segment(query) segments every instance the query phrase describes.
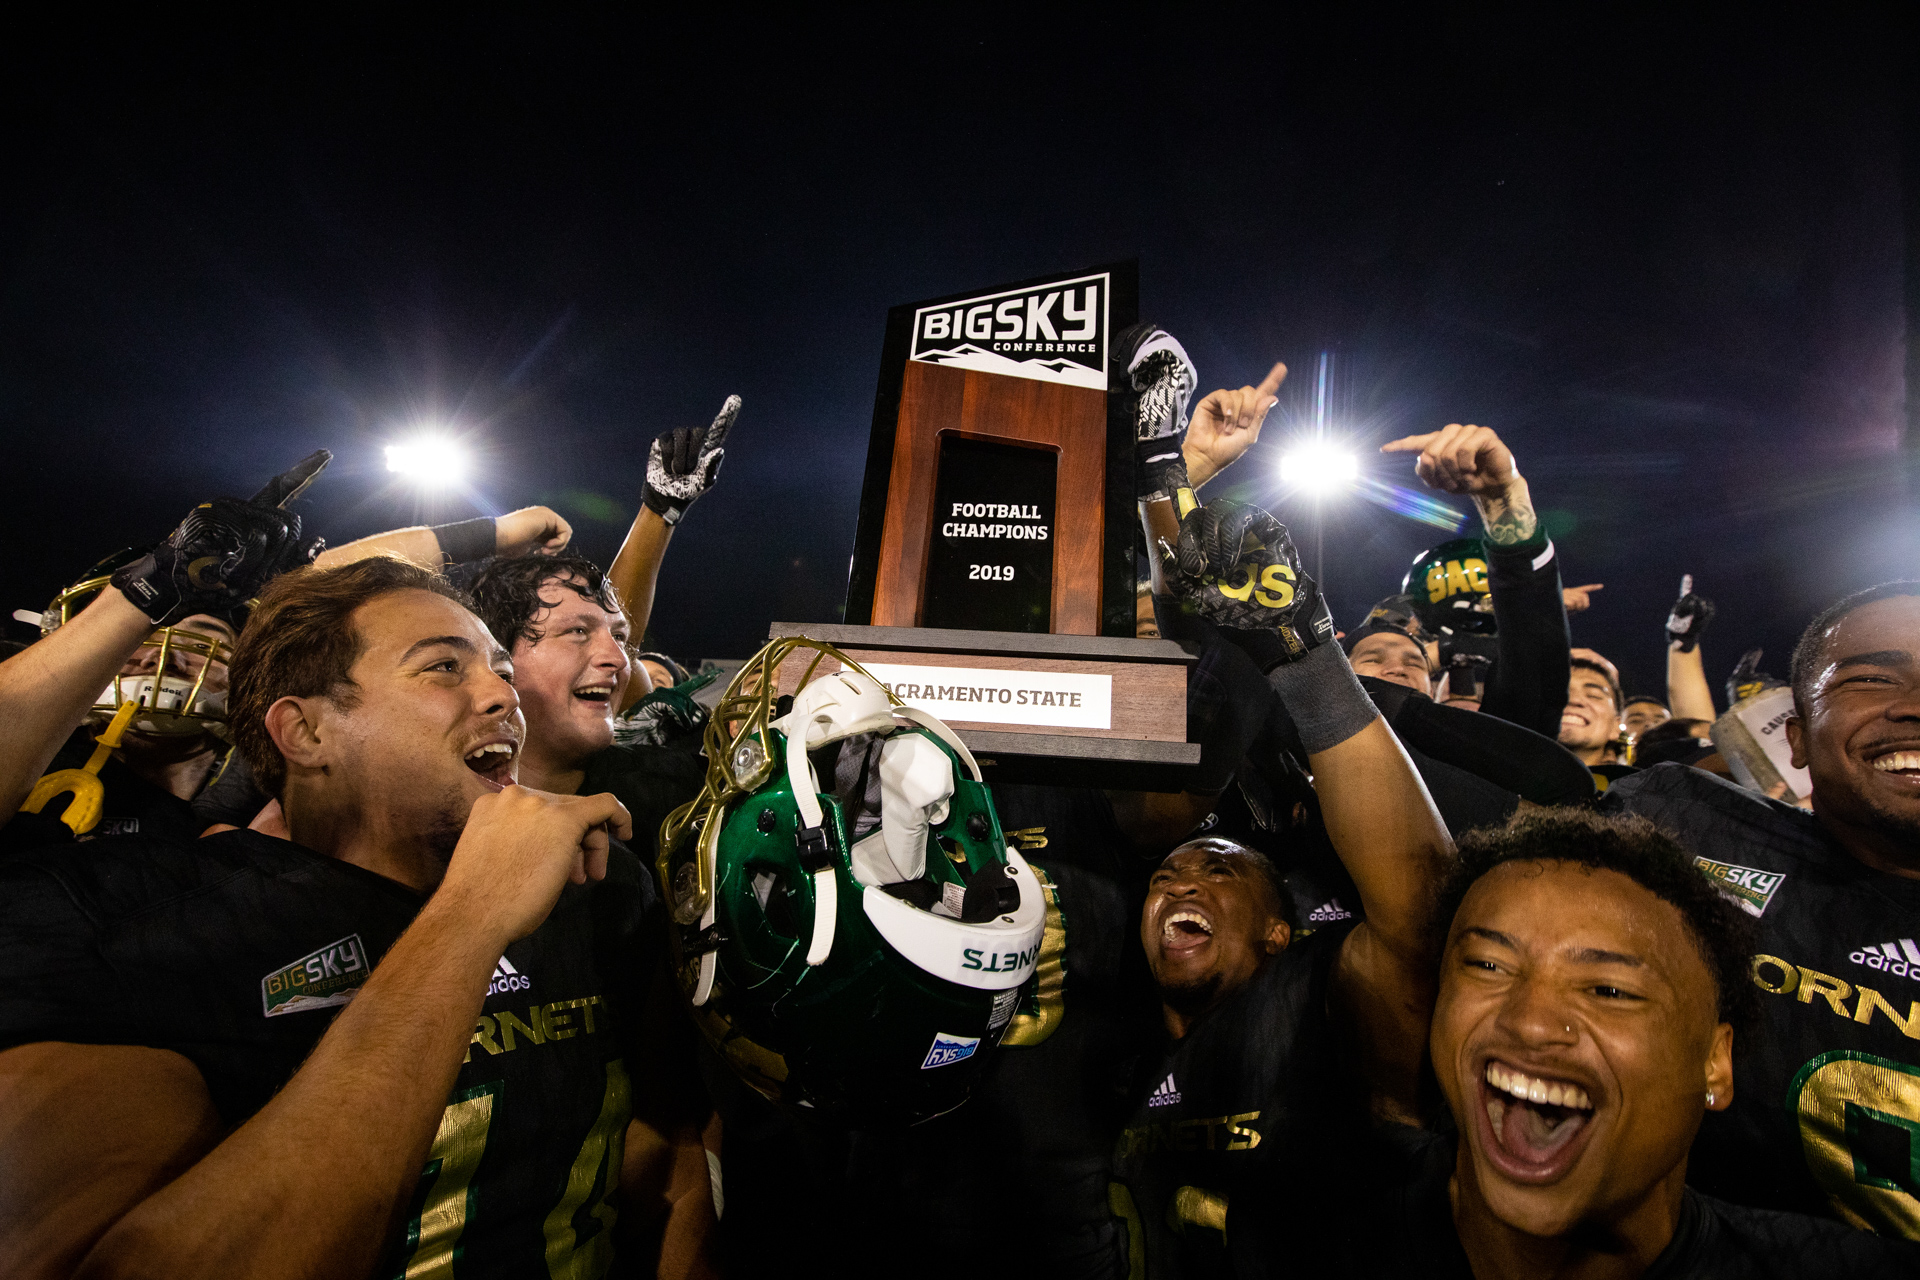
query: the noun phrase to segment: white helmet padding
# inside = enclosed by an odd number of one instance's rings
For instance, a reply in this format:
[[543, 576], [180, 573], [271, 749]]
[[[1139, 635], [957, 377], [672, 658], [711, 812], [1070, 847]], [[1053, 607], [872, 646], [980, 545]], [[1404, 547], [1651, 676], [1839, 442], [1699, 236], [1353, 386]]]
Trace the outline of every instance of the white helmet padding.
[[926, 871], [927, 837], [932, 826], [946, 820], [955, 782], [950, 758], [936, 743], [917, 733], [901, 733], [887, 739], [881, 747], [879, 766], [881, 805], [881, 823], [877, 840], [870, 836], [856, 844], [850, 852], [854, 876], [865, 886], [892, 884], [919, 878]]
[[1007, 873], [1019, 888], [1019, 905], [1012, 914], [974, 925], [917, 908], [878, 889], [865, 887], [861, 899], [866, 916], [887, 943], [918, 967], [936, 977], [975, 989], [1005, 990], [1017, 987], [1033, 974], [1045, 923], [1045, 899], [1030, 868], [1013, 848], [1007, 848]]
[[[807, 830], [819, 830], [824, 819], [815, 774], [807, 752], [862, 733], [887, 733], [902, 727], [902, 720], [933, 732], [959, 756], [976, 782], [984, 780], [976, 760], [957, 734], [921, 707], [894, 706], [884, 687], [863, 672], [845, 669], [813, 680], [797, 692], [787, 715], [768, 723], [786, 738], [785, 763], [794, 800]], [[914, 733], [888, 738], [881, 752], [882, 818], [880, 830], [848, 850], [853, 872], [872, 898], [871, 886], [913, 880], [925, 873], [927, 837], [932, 825], [946, 819], [954, 785], [950, 761], [931, 743]], [[808, 965], [822, 965], [831, 953], [837, 916], [837, 888], [831, 865], [821, 865], [810, 874], [814, 889], [813, 924], [806, 958]], [[1018, 918], [1025, 919], [1028, 906], [1040, 900], [1028, 874]], [[899, 900], [886, 897], [902, 910], [937, 919]], [[999, 989], [994, 983], [954, 978], [963, 985]], [[943, 942], [934, 948], [944, 964]], [[901, 947], [902, 953], [919, 963], [917, 956]]]

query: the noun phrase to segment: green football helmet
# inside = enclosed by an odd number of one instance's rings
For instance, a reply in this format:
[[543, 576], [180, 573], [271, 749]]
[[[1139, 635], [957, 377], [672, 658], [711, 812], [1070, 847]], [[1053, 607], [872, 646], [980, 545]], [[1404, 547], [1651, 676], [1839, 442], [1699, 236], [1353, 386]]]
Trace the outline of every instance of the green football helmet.
[[1443, 627], [1458, 633], [1493, 634], [1495, 629], [1485, 547], [1479, 538], [1464, 538], [1447, 541], [1417, 555], [1402, 581], [1401, 592], [1412, 597], [1417, 615], [1426, 629], [1436, 635]]
[[[828, 645], [797, 636], [774, 641], [743, 666], [728, 687], [705, 732], [709, 774], [701, 794], [661, 824], [657, 868], [673, 921], [669, 930], [672, 967], [704, 1034], [742, 1079], [770, 1098], [854, 1126], [902, 1125], [928, 1119], [960, 1106], [1013, 1017], [1023, 988], [1034, 977], [1046, 907], [1034, 873], [1005, 839], [977, 762], [959, 737], [928, 712], [903, 704], [857, 664]], [[796, 693], [785, 716], [772, 714], [783, 669]], [[828, 657], [842, 669], [815, 675]]]

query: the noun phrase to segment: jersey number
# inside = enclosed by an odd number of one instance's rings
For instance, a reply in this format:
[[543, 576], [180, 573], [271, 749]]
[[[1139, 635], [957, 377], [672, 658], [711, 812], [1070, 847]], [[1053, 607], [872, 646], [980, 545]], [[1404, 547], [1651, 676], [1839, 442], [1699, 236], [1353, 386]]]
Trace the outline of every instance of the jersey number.
[[[608, 1202], [618, 1185], [627, 1122], [631, 1113], [630, 1087], [623, 1061], [608, 1062], [602, 1107], [570, 1169], [562, 1197], [546, 1218], [544, 1233], [548, 1274], [555, 1280], [586, 1280], [604, 1275], [612, 1262], [611, 1232], [617, 1213]], [[498, 1081], [459, 1093], [445, 1110], [421, 1177], [432, 1181], [420, 1214], [408, 1224], [403, 1280], [451, 1280], [462, 1253], [460, 1241], [469, 1219], [482, 1208], [473, 1178], [484, 1152], [502, 1082]], [[579, 1244], [573, 1222], [592, 1197], [590, 1213], [602, 1227], [583, 1245]]]
[[1920, 1067], [1853, 1051], [1835, 1051], [1813, 1058], [1797, 1073], [1788, 1091], [1788, 1106], [1795, 1112], [1809, 1169], [1842, 1218], [1856, 1226], [1910, 1239], [1920, 1239]]

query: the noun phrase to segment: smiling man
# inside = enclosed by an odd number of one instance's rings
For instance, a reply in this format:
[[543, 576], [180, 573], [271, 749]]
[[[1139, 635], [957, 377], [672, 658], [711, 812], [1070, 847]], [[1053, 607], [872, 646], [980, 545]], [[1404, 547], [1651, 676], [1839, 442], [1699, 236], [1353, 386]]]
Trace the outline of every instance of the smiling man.
[[1595, 662], [1577, 656], [1572, 658], [1566, 703], [1561, 713], [1558, 741], [1595, 772], [1597, 783], [1603, 786], [1611, 780], [1611, 774], [1599, 772], [1609, 766], [1611, 746], [1622, 734], [1622, 697], [1618, 683], [1609, 672]]
[[[1427, 904], [1452, 848], [1444, 826], [1406, 752], [1359, 684], [1333, 637], [1330, 617], [1285, 528], [1265, 512], [1223, 500], [1189, 512], [1179, 532], [1183, 569], [1163, 572], [1163, 616], [1177, 628], [1196, 618], [1218, 628], [1258, 666], [1294, 724], [1322, 818], [1286, 852], [1290, 857], [1318, 857], [1330, 845], [1356, 885], [1365, 920], [1345, 917], [1296, 942], [1281, 880], [1264, 854], [1230, 840], [1203, 837], [1174, 849], [1153, 873], [1138, 926], [1167, 1039], [1117, 1151], [1113, 1209], [1126, 1225], [1133, 1275], [1171, 1277], [1215, 1274], [1225, 1263], [1225, 1216], [1242, 1183], [1309, 1136], [1367, 1124], [1370, 1114], [1409, 1120], [1419, 1117], [1419, 1046], [1432, 996]], [[1219, 586], [1248, 563], [1291, 589], [1242, 600]]]
[[1889, 1277], [1915, 1274], [1920, 1248], [1808, 1216], [1735, 1207], [1686, 1187], [1688, 1150], [1704, 1115], [1727, 1108], [1755, 997], [1745, 978], [1750, 931], [1738, 910], [1695, 874], [1685, 851], [1647, 822], [1562, 809], [1530, 813], [1504, 829], [1463, 838], [1458, 868], [1441, 894], [1436, 929], [1446, 934], [1427, 1052], [1457, 1134], [1386, 1126], [1274, 1167], [1273, 1183], [1243, 1201], [1227, 1225], [1241, 1274], [1333, 1277], [1690, 1277]]
[[[663, 1027], [642, 1012], [658, 904], [635, 858], [608, 838], [630, 836], [629, 816], [612, 796], [559, 797], [514, 785], [524, 728], [507, 655], [441, 577], [399, 559], [376, 558], [333, 570], [299, 569], [268, 586], [236, 653], [233, 727], [261, 785], [282, 803], [290, 841], [244, 830], [181, 843], [127, 836], [10, 858], [0, 873], [0, 965], [0, 1270], [17, 1276], [314, 1275], [604, 1275], [611, 1264], [616, 1206], [636, 1207], [636, 1174], [687, 1130], [659, 1082]], [[674, 1203], [682, 1245], [712, 1219], [703, 1175]]]
[[1703, 1125], [1690, 1176], [1704, 1191], [1743, 1203], [1831, 1215], [1920, 1241], [1920, 582], [1896, 582], [1848, 596], [1812, 620], [1792, 657], [1795, 715], [1786, 725], [1795, 760], [1812, 775], [1811, 815], [1682, 765], [1659, 765], [1613, 784], [1600, 807], [1645, 815], [1682, 839], [1701, 871], [1759, 921], [1750, 979], [1761, 991], [1766, 1035], [1736, 1062], [1734, 1105]]
[[651, 853], [660, 822], [676, 807], [698, 793], [704, 781], [705, 762], [687, 750], [616, 740], [616, 715], [646, 689], [647, 677], [635, 667], [629, 645], [629, 621], [617, 592], [596, 564], [577, 555], [499, 557], [483, 566], [471, 589], [477, 613], [509, 649], [528, 732], [519, 767], [524, 784], [559, 794], [606, 791], [618, 797], [633, 815], [639, 848]]

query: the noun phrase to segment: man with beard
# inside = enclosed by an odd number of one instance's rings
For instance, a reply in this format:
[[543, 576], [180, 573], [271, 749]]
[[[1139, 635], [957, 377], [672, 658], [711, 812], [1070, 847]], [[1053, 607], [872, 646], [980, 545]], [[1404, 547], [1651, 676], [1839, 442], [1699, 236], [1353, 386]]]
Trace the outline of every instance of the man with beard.
[[1662, 764], [1617, 782], [1601, 803], [1604, 810], [1642, 814], [1676, 835], [1691, 851], [1698, 869], [1756, 919], [1759, 935], [1750, 980], [1761, 990], [1766, 1035], [1736, 1060], [1734, 1105], [1708, 1118], [1695, 1149], [1690, 1177], [1703, 1191], [1745, 1204], [1831, 1215], [1886, 1233], [1920, 1240], [1920, 914], [1920, 581], [1888, 583], [1844, 598], [1812, 620], [1793, 656], [1794, 717], [1786, 725], [1794, 761], [1812, 775], [1812, 814], [1765, 798], [1693, 768]]
[[290, 572], [269, 585], [236, 654], [233, 727], [259, 781], [282, 804], [290, 841], [244, 830], [178, 843], [128, 836], [11, 857], [0, 872], [0, 1046], [0, 1229], [10, 1274], [306, 1276], [315, 1273], [441, 1275], [605, 1274], [612, 1261], [615, 1202], [669, 1214], [665, 1264], [695, 1265], [710, 1213], [703, 1165], [661, 1077], [659, 1025], [645, 1017], [643, 991], [658, 928], [658, 902], [633, 856], [608, 838], [630, 836], [629, 816], [612, 796], [556, 797], [514, 784], [524, 730], [507, 655], [437, 574], [384, 556], [337, 569]]
[[[1333, 636], [1326, 606], [1284, 528], [1264, 511], [1222, 501], [1186, 511], [1162, 574], [1162, 618], [1175, 634], [1209, 626], [1238, 646], [1265, 676], [1293, 724], [1316, 792], [1325, 839], [1353, 879], [1365, 918], [1339, 920], [1295, 944], [1281, 879], [1265, 855], [1229, 839], [1203, 838], [1175, 848], [1153, 873], [1138, 930], [1159, 999], [1167, 1047], [1143, 1084], [1144, 1099], [1118, 1144], [1113, 1209], [1126, 1225], [1136, 1274], [1171, 1277], [1208, 1274], [1223, 1264], [1227, 1207], [1260, 1165], [1328, 1127], [1365, 1124], [1370, 1113], [1411, 1120], [1418, 1114], [1419, 1039], [1431, 1000], [1431, 961], [1425, 929], [1427, 902], [1451, 848], [1445, 829], [1406, 753], [1357, 682]], [[1242, 578], [1261, 586], [1240, 596]]]
[[1271, 1165], [1269, 1185], [1237, 1201], [1226, 1228], [1242, 1276], [1391, 1277], [1770, 1277], [1885, 1277], [1914, 1275], [1920, 1249], [1820, 1219], [1727, 1205], [1686, 1187], [1688, 1148], [1703, 1116], [1729, 1107], [1755, 999], [1745, 977], [1749, 932], [1739, 912], [1692, 872], [1686, 852], [1648, 823], [1564, 809], [1527, 814], [1507, 828], [1467, 836], [1435, 917], [1445, 939], [1427, 1048], [1436, 1080], [1459, 1135], [1386, 1124]]

